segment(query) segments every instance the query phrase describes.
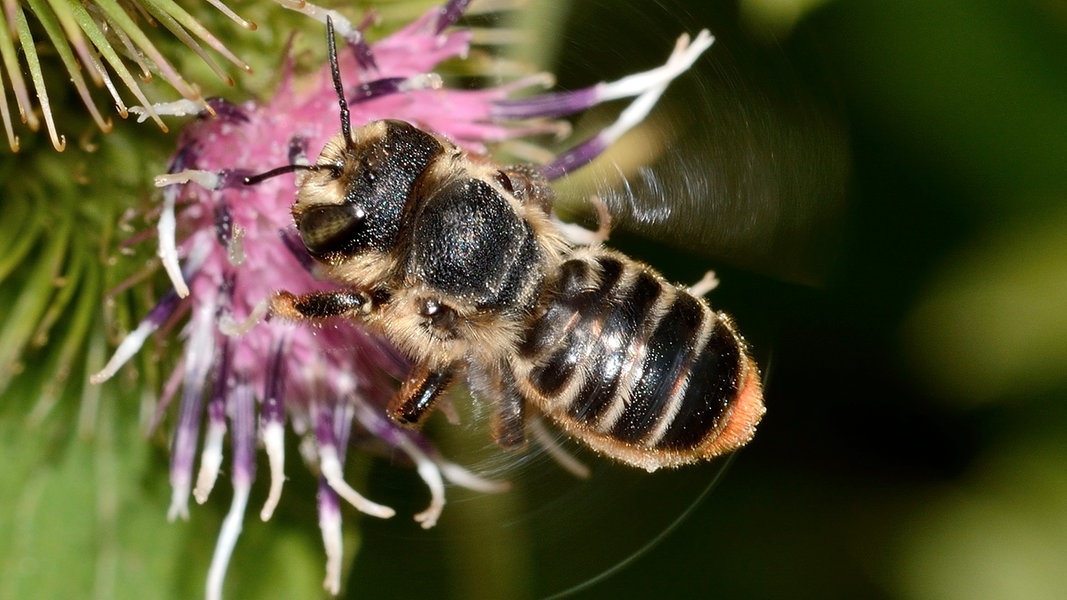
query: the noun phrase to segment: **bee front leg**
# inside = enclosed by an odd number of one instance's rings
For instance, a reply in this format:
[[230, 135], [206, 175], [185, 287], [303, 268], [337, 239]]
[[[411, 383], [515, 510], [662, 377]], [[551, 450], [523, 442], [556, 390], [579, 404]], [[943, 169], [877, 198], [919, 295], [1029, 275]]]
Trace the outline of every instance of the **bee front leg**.
[[312, 321], [338, 317], [360, 319], [373, 310], [373, 303], [368, 293], [346, 291], [314, 292], [297, 296], [289, 292], [282, 291], [275, 294], [269, 300], [268, 314], [295, 321]]
[[364, 292], [339, 291], [333, 292], [314, 292], [298, 296], [286, 291], [276, 293], [256, 306], [244, 320], [237, 321], [225, 315], [220, 322], [220, 330], [228, 336], [241, 336], [248, 332], [266, 316], [274, 316], [293, 321], [319, 321], [334, 317], [340, 317], [361, 320], [376, 307], [370, 295]]
[[417, 366], [388, 405], [387, 412], [388, 417], [396, 424], [407, 427], [419, 427], [432, 410], [441, 394], [448, 389], [455, 377], [452, 369], [433, 371], [423, 366]]

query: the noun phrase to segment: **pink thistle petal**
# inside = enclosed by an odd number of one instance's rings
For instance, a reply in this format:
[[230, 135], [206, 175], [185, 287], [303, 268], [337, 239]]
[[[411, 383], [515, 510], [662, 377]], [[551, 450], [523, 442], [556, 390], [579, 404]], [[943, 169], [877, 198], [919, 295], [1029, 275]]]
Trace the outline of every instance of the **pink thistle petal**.
[[202, 405], [201, 392], [209, 371], [214, 353], [214, 340], [213, 331], [215, 307], [209, 304], [199, 308], [190, 324], [190, 332], [185, 355], [185, 371], [179, 420], [172, 450], [170, 478], [172, 487], [172, 498], [168, 516], [170, 520], [180, 517], [184, 520], [188, 520], [188, 498], [191, 488], [193, 466], [202, 418]]
[[179, 297], [183, 298], [189, 295], [189, 288], [181, 272], [176, 243], [176, 224], [175, 209], [177, 192], [173, 188], [164, 191], [164, 201], [157, 227], [159, 238], [159, 250], [158, 254], [165, 270], [170, 278], [175, 291]]
[[211, 401], [208, 406], [208, 425], [200, 461], [200, 468], [193, 494], [198, 503], [203, 504], [207, 499], [214, 485], [223, 460], [222, 446], [227, 429], [226, 424], [226, 400], [231, 392], [231, 386], [229, 369], [231, 343], [227, 340], [223, 340], [217, 363]]
[[206, 502], [213, 488], [223, 461], [223, 455], [222, 448], [227, 428], [224, 420], [216, 419], [213, 414], [209, 421], [200, 461], [200, 467], [193, 493], [195, 499], [200, 505]]
[[343, 551], [342, 522], [338, 495], [329, 485], [324, 478], [320, 478], [318, 497], [318, 506], [319, 524], [326, 556], [326, 563], [324, 585], [325, 590], [333, 595], [338, 595], [341, 585]]
[[319, 469], [330, 488], [358, 510], [366, 514], [380, 518], [390, 518], [395, 515], [395, 511], [389, 507], [372, 502], [361, 495], [344, 480], [342, 460], [338, 452], [338, 445], [332, 430], [332, 415], [323, 405], [319, 405], [320, 418], [319, 425], [316, 429], [316, 438], [318, 442]]
[[265, 452], [267, 454], [270, 473], [270, 486], [267, 498], [259, 516], [263, 522], [270, 520], [280, 500], [285, 479], [284, 468], [285, 451], [284, 438], [284, 423], [279, 421], [272, 421], [264, 424], [261, 435]]
[[545, 450], [551, 458], [565, 470], [580, 479], [587, 479], [590, 475], [590, 468], [563, 448], [547, 429], [542, 419], [536, 418], [530, 421], [530, 429], [534, 438]]
[[263, 521], [269, 520], [280, 499], [285, 478], [284, 471], [284, 372], [284, 358], [288, 345], [285, 339], [281, 339], [271, 356], [267, 374], [267, 384], [260, 414], [261, 436], [270, 468], [270, 486], [267, 499], [259, 515]]
[[438, 456], [432, 458], [441, 473], [450, 483], [475, 491], [486, 493], [502, 493], [509, 490], [511, 486], [509, 482], [486, 479], [455, 463]]
[[232, 397], [231, 418], [233, 429], [232, 443], [234, 456], [232, 473], [234, 494], [230, 509], [223, 522], [209, 569], [206, 587], [206, 600], [222, 600], [222, 588], [229, 562], [243, 527], [243, 523], [251, 488], [255, 474], [254, 419], [255, 401], [252, 389], [246, 383], [237, 385]]

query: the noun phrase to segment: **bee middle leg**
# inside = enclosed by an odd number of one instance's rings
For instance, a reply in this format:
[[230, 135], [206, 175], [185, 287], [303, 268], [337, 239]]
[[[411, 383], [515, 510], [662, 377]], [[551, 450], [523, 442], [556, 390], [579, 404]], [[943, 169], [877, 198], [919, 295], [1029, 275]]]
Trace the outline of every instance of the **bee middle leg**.
[[[360, 320], [375, 310], [376, 304], [373, 297], [365, 292], [339, 291], [307, 293], [299, 296], [283, 291], [272, 296], [269, 301], [269, 314], [294, 321], [315, 321], [339, 317]], [[407, 427], [418, 427], [431, 412], [441, 394], [446, 391], [455, 378], [454, 368], [432, 370], [424, 366], [417, 366], [388, 404], [387, 415], [396, 424]]]
[[387, 415], [396, 424], [407, 427], [419, 427], [432, 410], [440, 396], [451, 384], [454, 378], [454, 373], [452, 369], [440, 370], [431, 370], [423, 366], [417, 366], [409, 376], [395, 396], [391, 399], [387, 408]]

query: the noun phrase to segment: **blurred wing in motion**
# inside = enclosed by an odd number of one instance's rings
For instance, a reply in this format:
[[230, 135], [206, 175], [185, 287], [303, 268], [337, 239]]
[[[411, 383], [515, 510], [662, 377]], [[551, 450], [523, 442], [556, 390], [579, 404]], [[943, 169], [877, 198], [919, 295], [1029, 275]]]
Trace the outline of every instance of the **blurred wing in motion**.
[[[640, 65], [645, 48], [656, 47], [637, 38], [667, 36], [681, 28], [711, 27], [717, 42], [695, 66], [669, 88], [651, 120], [624, 137], [599, 159], [569, 176], [560, 186], [566, 203], [558, 208], [566, 218], [584, 210], [588, 198], [595, 195], [608, 205], [616, 232], [632, 233], [725, 264], [790, 282], [818, 285], [836, 254], [850, 170], [846, 130], [837, 117], [833, 98], [819, 98], [814, 90], [831, 88], [816, 80], [826, 74], [798, 74], [788, 62], [788, 52], [810, 52], [801, 40], [793, 48], [765, 47], [738, 29], [737, 19], [719, 15], [685, 16], [685, 23], [677, 21], [684, 10], [638, 12], [646, 9], [629, 3], [624, 11], [600, 11], [621, 22], [599, 23], [595, 38], [568, 37], [566, 55]], [[594, 67], [570, 65], [578, 74]], [[579, 121], [578, 130], [596, 125]]]

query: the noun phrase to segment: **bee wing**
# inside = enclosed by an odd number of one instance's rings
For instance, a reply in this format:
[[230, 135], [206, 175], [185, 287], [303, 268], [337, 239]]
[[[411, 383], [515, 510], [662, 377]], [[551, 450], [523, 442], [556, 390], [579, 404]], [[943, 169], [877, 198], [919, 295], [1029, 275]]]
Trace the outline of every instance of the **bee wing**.
[[[793, 282], [818, 283], [836, 250], [850, 170], [847, 134], [828, 85], [818, 80], [822, 74], [797, 73], [785, 49], [757, 44], [728, 19], [709, 19], [706, 23], [719, 40], [686, 73], [673, 82], [647, 120], [617, 141], [592, 163], [558, 182], [559, 198], [556, 209], [565, 220], [590, 212], [588, 199], [595, 196], [607, 205], [616, 234], [627, 231], [718, 261]], [[633, 40], [643, 35], [654, 39], [685, 24], [654, 22], [631, 14], [612, 17], [623, 22], [620, 33], [600, 25], [597, 44], [576, 53], [592, 62], [633, 59], [645, 46]], [[608, 120], [595, 110], [575, 123], [576, 139]], [[568, 65], [580, 70], [586, 64]]]

